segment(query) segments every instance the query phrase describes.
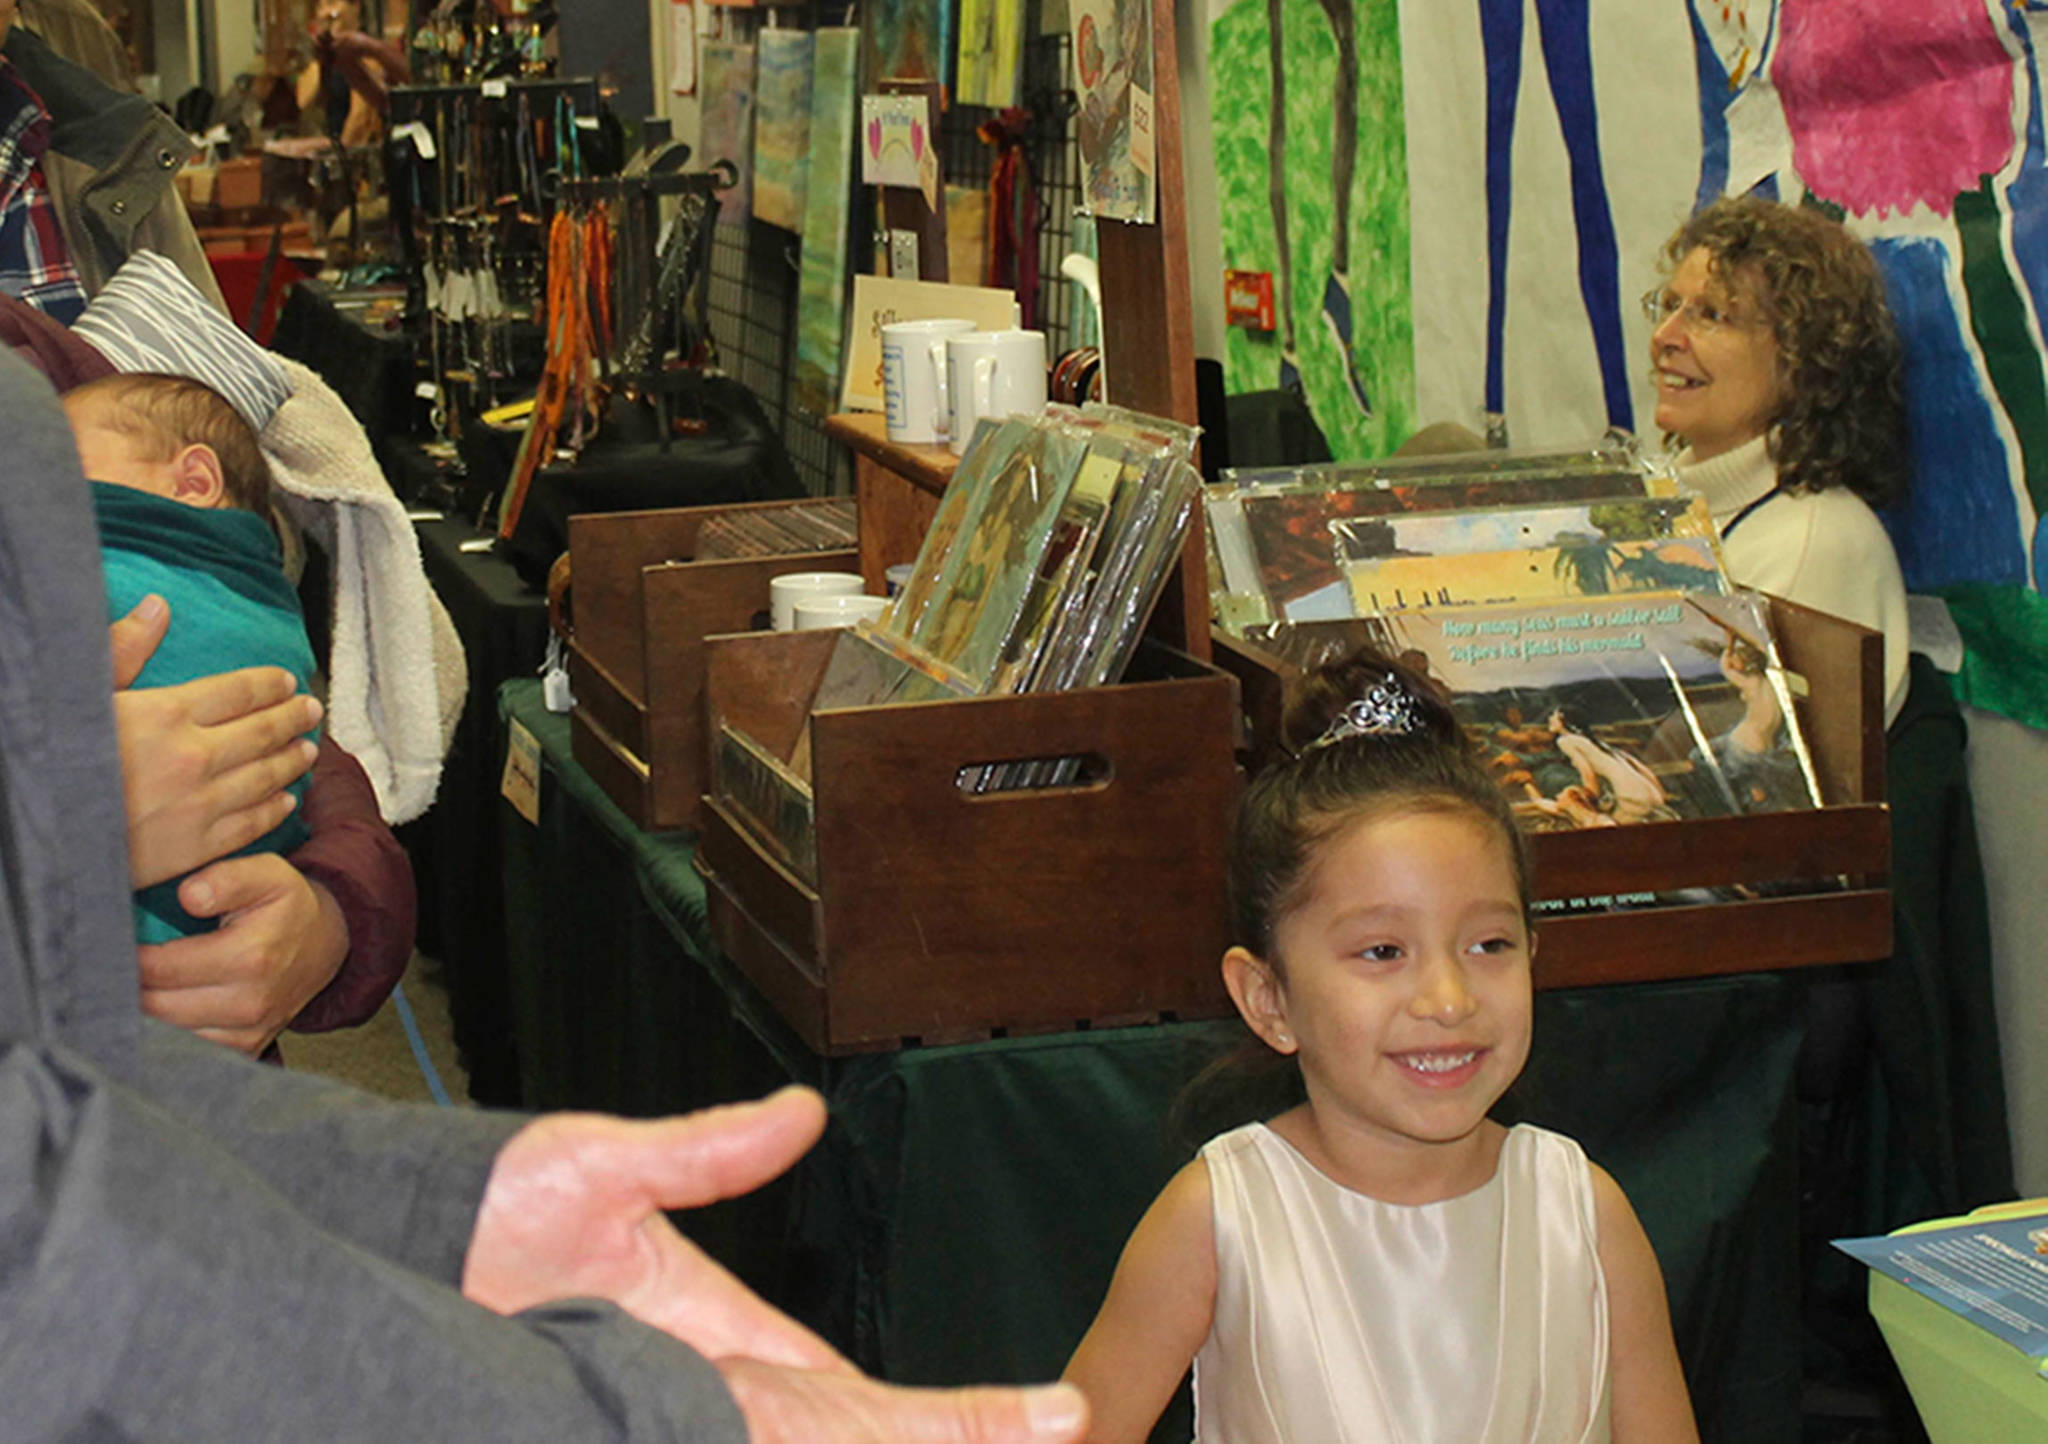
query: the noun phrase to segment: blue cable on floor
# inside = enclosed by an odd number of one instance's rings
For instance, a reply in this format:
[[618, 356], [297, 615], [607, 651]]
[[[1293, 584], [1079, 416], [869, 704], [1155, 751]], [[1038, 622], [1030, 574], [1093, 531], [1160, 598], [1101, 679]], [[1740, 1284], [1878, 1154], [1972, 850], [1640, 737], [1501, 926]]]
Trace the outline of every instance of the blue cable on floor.
[[395, 985], [391, 997], [414, 1056], [434, 1102], [443, 1107], [451, 1106], [451, 1099], [429, 1055], [415, 1016], [403, 991], [402, 985]]

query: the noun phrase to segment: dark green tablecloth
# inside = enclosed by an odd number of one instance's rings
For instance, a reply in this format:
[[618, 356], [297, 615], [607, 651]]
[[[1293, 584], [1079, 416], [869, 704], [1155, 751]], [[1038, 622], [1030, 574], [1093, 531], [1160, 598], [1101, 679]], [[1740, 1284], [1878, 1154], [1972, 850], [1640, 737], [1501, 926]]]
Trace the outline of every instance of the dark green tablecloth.
[[[1038, 1379], [1055, 1375], [1093, 1314], [1127, 1234], [1192, 1143], [1171, 1137], [1166, 1117], [1188, 1079], [1240, 1034], [1235, 1024], [1190, 1024], [1066, 1034], [828, 1060], [807, 1051], [709, 944], [689, 833], [641, 834], [572, 761], [567, 720], [544, 712], [534, 682], [503, 688], [499, 709], [542, 743], [541, 823], [531, 827], [501, 803], [509, 958], [522, 1085], [528, 1105], [662, 1113], [755, 1095], [795, 1079], [821, 1088], [833, 1113], [825, 1142], [785, 1183], [685, 1224], [744, 1277], [886, 1378], [921, 1383]], [[1707, 1439], [1761, 1441], [1798, 1438], [1798, 1335], [1791, 1083], [1799, 1032], [1796, 988], [1771, 974], [1543, 995], [1538, 999], [1535, 1059], [1510, 1100], [1518, 1114], [1574, 1135], [1629, 1191], [1666, 1269], [1681, 1344]]]

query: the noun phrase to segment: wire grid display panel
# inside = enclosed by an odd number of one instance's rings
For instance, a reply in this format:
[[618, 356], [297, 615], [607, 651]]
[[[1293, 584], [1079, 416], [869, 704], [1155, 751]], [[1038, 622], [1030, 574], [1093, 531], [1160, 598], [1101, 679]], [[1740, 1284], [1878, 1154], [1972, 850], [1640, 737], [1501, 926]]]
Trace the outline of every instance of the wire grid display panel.
[[823, 433], [822, 418], [793, 403], [791, 383], [795, 348], [798, 239], [788, 232], [748, 217], [716, 227], [707, 298], [709, 323], [723, 368], [756, 396], [780, 434], [806, 490], [815, 495], [844, 494], [851, 491], [851, 463]]
[[[1067, 33], [1041, 34], [1040, 3], [1028, 5], [1022, 100], [1027, 115], [1025, 149], [1040, 212], [1037, 245], [1039, 268], [1036, 328], [1046, 332], [1049, 361], [1068, 349], [1076, 289], [1059, 274], [1060, 263], [1073, 247], [1082, 191], [1074, 121], [1077, 105]], [[940, 122], [941, 173], [946, 184], [987, 190], [996, 151], [979, 137], [979, 128], [998, 113], [983, 106], [953, 105]], [[981, 284], [979, 276], [954, 276], [955, 283]]]
[[[852, 486], [851, 458], [822, 431], [824, 418], [795, 403], [791, 387], [797, 319], [798, 238], [777, 227], [747, 218], [716, 227], [707, 302], [710, 326], [724, 369], [752, 391], [779, 429], [801, 480], [812, 494], [847, 494]], [[1038, 4], [1032, 4], [1028, 22], [1035, 37], [1025, 48], [1024, 101], [1027, 112], [1026, 151], [1040, 209], [1037, 327], [1046, 333], [1049, 358], [1066, 351], [1076, 290], [1059, 275], [1059, 264], [1073, 245], [1081, 188], [1073, 121], [1076, 105], [1070, 70], [1070, 46], [1066, 34], [1038, 35]], [[956, 104], [943, 117], [940, 129], [941, 173], [946, 184], [986, 190], [995, 153], [977, 132], [994, 111]], [[872, 221], [865, 205], [855, 210], [854, 264], [870, 254]], [[951, 278], [958, 283], [979, 284], [980, 276]]]

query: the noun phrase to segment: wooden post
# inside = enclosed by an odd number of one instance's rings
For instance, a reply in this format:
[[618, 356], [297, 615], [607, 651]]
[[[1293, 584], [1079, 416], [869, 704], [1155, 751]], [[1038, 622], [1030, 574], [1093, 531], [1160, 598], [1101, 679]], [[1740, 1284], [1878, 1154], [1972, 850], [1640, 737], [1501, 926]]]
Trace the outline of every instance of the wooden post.
[[[1194, 330], [1185, 203], [1174, 0], [1153, 0], [1156, 223], [1149, 227], [1102, 219], [1097, 225], [1104, 310], [1102, 348], [1111, 402], [1194, 425], [1198, 420], [1194, 357]], [[1170, 643], [1204, 660], [1210, 655], [1206, 549], [1201, 510], [1196, 507], [1181, 564], [1154, 614], [1153, 632]]]

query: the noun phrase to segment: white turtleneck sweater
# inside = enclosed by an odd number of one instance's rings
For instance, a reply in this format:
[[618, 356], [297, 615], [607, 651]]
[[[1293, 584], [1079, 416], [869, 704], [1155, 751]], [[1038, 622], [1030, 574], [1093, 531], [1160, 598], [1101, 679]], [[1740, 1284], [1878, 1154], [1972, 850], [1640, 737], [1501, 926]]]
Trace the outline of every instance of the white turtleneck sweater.
[[[1867, 502], [1839, 486], [1815, 493], [1781, 493], [1758, 505], [1723, 542], [1724, 563], [1732, 581], [1850, 620], [1884, 634], [1886, 726], [1896, 718], [1905, 700], [1910, 639], [1906, 595], [1899, 564], [1887, 533]], [[1764, 437], [1704, 462], [1693, 462], [1689, 448], [1674, 459], [1680, 479], [1706, 496], [1716, 525], [1725, 530], [1745, 507], [1772, 493], [1778, 476]]]

